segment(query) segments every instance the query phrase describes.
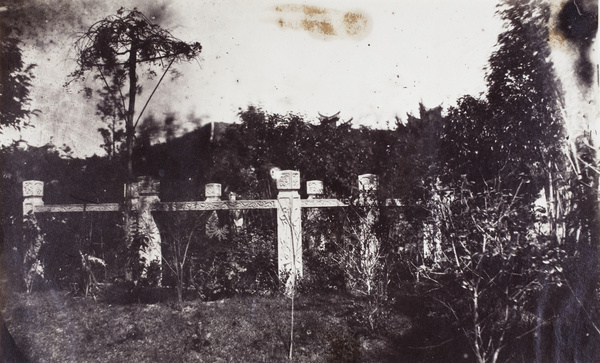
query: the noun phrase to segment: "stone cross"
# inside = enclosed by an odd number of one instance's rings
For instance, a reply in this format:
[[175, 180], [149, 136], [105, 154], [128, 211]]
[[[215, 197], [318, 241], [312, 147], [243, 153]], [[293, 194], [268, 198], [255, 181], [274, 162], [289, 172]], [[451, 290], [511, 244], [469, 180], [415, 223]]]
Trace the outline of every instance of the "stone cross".
[[298, 192], [300, 188], [300, 172], [291, 170], [281, 171], [277, 182], [278, 194], [277, 198], [278, 208], [277, 206], [278, 242], [278, 267], [280, 274], [290, 273], [295, 278], [300, 278], [303, 276], [302, 257], [302, 239], [301, 216], [301, 207], [300, 196]]

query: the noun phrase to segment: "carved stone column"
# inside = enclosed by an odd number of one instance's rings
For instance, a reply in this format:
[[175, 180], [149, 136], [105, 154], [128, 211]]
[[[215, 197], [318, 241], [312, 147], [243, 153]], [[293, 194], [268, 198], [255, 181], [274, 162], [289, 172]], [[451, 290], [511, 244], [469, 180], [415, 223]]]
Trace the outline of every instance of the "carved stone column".
[[[159, 230], [153, 217], [151, 211], [153, 205], [160, 202], [159, 196], [160, 182], [148, 176], [140, 176], [137, 183], [138, 209], [138, 221], [140, 230], [147, 238], [147, 247], [140, 252], [140, 256], [144, 259], [146, 270], [152, 265], [156, 266], [159, 270], [158, 283], [160, 283], [162, 273], [161, 272], [162, 255], [161, 248], [161, 238]], [[146, 272], [141, 277], [147, 277]]]
[[40, 205], [44, 205], [43, 196], [44, 182], [35, 180], [30, 180], [26, 181], [23, 181], [22, 185], [23, 189], [23, 216], [25, 216], [31, 212], [34, 213], [34, 207]]
[[[215, 209], [210, 214], [205, 226], [205, 231], [206, 235], [210, 238], [215, 238], [219, 241], [223, 240], [227, 237], [225, 233], [221, 233], [221, 222], [219, 219], [219, 215]], [[222, 191], [221, 184], [217, 183], [210, 183], [205, 185], [205, 194], [207, 202], [212, 202], [221, 201]]]
[[377, 202], [378, 176], [373, 174], [363, 174], [358, 177], [359, 197], [358, 202], [361, 209], [363, 209], [360, 225], [358, 227], [358, 241], [360, 245], [360, 262], [364, 272], [362, 279], [365, 285], [366, 293], [370, 295], [375, 286], [375, 277], [380, 263], [379, 259], [381, 252], [381, 243], [375, 232], [375, 227], [379, 219], [379, 206]]
[[[229, 210], [229, 214], [231, 219], [231, 231], [234, 233], [238, 233], [244, 231], [244, 216], [243, 211], [239, 209]], [[234, 203], [237, 199], [237, 194], [232, 192], [229, 195], [229, 201]]]
[[22, 189], [23, 193], [23, 245], [24, 252], [23, 261], [23, 274], [27, 292], [32, 291], [34, 281], [36, 276], [44, 277], [44, 267], [42, 262], [39, 257], [39, 252], [44, 242], [43, 236], [35, 215], [35, 207], [44, 205], [43, 196], [44, 182], [35, 180], [23, 181]]
[[302, 253], [301, 201], [298, 191], [300, 188], [300, 171], [287, 170], [281, 171], [277, 182], [278, 193], [277, 202], [277, 217], [278, 229], [277, 233], [278, 243], [278, 265], [280, 280], [289, 275], [286, 285], [294, 286], [297, 279], [303, 277]]
[[[306, 212], [307, 228], [306, 235], [307, 233], [307, 248], [310, 250], [324, 246], [324, 237], [316, 224], [322, 217], [322, 211], [318, 208], [307, 208]], [[323, 182], [319, 180], [306, 181], [307, 199], [316, 199], [322, 196], [323, 192]]]
[[363, 205], [372, 204], [376, 202], [377, 193], [378, 187], [378, 176], [374, 174], [363, 174], [358, 176], [359, 199], [359, 203]]

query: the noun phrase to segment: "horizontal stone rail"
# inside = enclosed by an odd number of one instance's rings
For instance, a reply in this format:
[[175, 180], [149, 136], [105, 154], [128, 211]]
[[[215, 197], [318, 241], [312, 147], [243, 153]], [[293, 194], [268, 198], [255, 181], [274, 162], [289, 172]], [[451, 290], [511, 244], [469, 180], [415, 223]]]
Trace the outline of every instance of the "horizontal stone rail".
[[99, 204], [65, 204], [43, 205], [38, 205], [33, 207], [35, 213], [59, 213], [82, 212], [118, 212], [124, 210], [124, 205], [120, 203], [103, 203]]
[[[196, 211], [219, 210], [269, 209], [273, 209], [277, 208], [277, 200], [239, 200], [235, 201], [201, 201], [179, 202], [160, 202], [150, 206], [151, 211]], [[62, 213], [85, 212], [117, 212], [125, 210], [125, 206], [120, 203], [94, 203], [92, 204], [65, 204], [37, 205], [33, 207], [35, 213]], [[317, 208], [340, 207], [346, 207], [349, 205], [337, 199], [303, 199], [301, 202], [301, 208]], [[387, 199], [385, 206], [403, 206], [398, 200]]]
[[301, 208], [316, 208], [337, 207], [347, 207], [348, 205], [339, 200], [335, 199], [301, 199]]
[[[231, 210], [258, 209], [273, 209], [277, 208], [278, 200], [237, 200], [235, 201], [201, 201], [179, 202], [159, 202], [151, 205], [149, 210], [166, 212], [185, 211]], [[98, 204], [65, 204], [37, 205], [33, 207], [35, 213], [61, 213], [84, 212], [117, 212], [125, 210], [126, 207], [120, 203], [100, 203]], [[337, 199], [303, 199], [301, 202], [301, 208], [314, 208], [345, 207], [349, 205]], [[397, 206], [401, 204], [389, 199], [386, 205]]]
[[235, 201], [202, 201], [180, 202], [162, 202], [156, 203], [151, 206], [151, 210], [156, 211], [196, 211], [219, 210], [229, 210], [252, 209], [273, 209], [277, 208], [277, 200], [237, 200]]

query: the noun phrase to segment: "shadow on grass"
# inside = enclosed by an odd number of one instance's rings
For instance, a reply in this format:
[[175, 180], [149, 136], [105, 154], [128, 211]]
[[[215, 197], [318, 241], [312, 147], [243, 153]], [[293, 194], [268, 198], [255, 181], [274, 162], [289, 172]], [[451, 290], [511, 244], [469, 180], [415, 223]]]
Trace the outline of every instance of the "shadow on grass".
[[474, 358], [468, 342], [461, 331], [454, 327], [448, 318], [435, 312], [437, 311], [431, 302], [424, 300], [422, 296], [412, 295], [406, 295], [399, 297], [395, 308], [411, 318], [411, 327], [402, 335], [393, 337], [393, 357], [388, 361], [412, 363], [473, 362]]
[[[73, 296], [63, 292], [46, 291], [29, 295], [15, 294], [5, 315], [15, 329], [15, 339], [23, 343], [34, 362], [52, 353], [54, 361], [149, 361], [155, 362], [190, 361], [278, 362], [287, 360], [290, 341], [291, 301], [283, 296], [240, 296], [211, 302], [203, 301], [189, 291], [181, 310], [175, 309], [177, 292], [171, 288], [138, 288], [132, 291], [125, 285], [104, 286], [94, 299]], [[417, 296], [400, 297], [381, 329], [370, 332], [355, 321], [356, 311], [361, 302], [357, 297], [342, 293], [318, 294], [299, 295], [295, 301], [294, 346], [294, 362], [470, 362], [469, 349], [458, 334], [446, 322], [432, 316], [430, 307]], [[49, 305], [51, 299], [58, 300]]]
[[[102, 287], [97, 295], [98, 300], [103, 301], [109, 304], [121, 305], [138, 304], [154, 304], [158, 303], [173, 304], [177, 303], [177, 290], [173, 287], [160, 287], [138, 286], [128, 283], [116, 283], [108, 285]], [[184, 293], [184, 301], [200, 299], [199, 294], [194, 290], [186, 290]]]

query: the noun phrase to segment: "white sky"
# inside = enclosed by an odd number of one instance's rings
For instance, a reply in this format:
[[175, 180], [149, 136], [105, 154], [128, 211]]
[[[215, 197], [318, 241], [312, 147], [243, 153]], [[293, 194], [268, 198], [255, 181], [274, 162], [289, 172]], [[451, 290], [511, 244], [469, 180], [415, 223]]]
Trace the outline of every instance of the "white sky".
[[[404, 121], [407, 112], [417, 113], [420, 100], [428, 107], [453, 105], [460, 96], [467, 94], [477, 95], [485, 90], [483, 71], [502, 26], [495, 15], [495, 0], [398, 0], [378, 1], [324, 0], [316, 2], [294, 2], [327, 9], [330, 19], [334, 20], [351, 11], [363, 14], [368, 20], [367, 30], [356, 36], [326, 36], [300, 29], [278, 26], [278, 19], [301, 21], [306, 15], [300, 11], [277, 12], [276, 6], [286, 6], [290, 2], [270, 0], [206, 1], [174, 0], [162, 2], [165, 10], [157, 21], [179, 38], [188, 42], [199, 41], [203, 47], [201, 61], [176, 66], [184, 76], [159, 88], [148, 111], [161, 121], [166, 113], [175, 113], [179, 122], [184, 123], [190, 116], [201, 117], [203, 123], [213, 121], [235, 122], [240, 108], [244, 109], [250, 104], [258, 105], [270, 113], [300, 113], [310, 120], [316, 119], [317, 113], [330, 114], [340, 111], [343, 119], [354, 118], [353, 124], [385, 128], [388, 120], [393, 127], [396, 114]], [[41, 116], [32, 120], [36, 127], [22, 132], [22, 137], [35, 146], [51, 141], [58, 146], [65, 144], [73, 148], [77, 156], [101, 154], [101, 138], [96, 129], [103, 125], [94, 113], [95, 105], [78, 94], [78, 85], [64, 87], [68, 73], [75, 69], [71, 48], [74, 32], [84, 29], [50, 30], [41, 41], [28, 41], [25, 51], [26, 61], [38, 64], [32, 92], [32, 106], [41, 110]], [[142, 2], [133, 0], [114, 2], [88, 0], [82, 19], [85, 25], [114, 13], [120, 6], [137, 7], [144, 13], [151, 10]], [[18, 133], [4, 132], [3, 141], [20, 137]], [[143, 105], [143, 95], [136, 109]]]

